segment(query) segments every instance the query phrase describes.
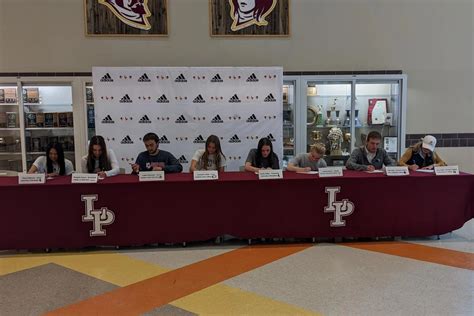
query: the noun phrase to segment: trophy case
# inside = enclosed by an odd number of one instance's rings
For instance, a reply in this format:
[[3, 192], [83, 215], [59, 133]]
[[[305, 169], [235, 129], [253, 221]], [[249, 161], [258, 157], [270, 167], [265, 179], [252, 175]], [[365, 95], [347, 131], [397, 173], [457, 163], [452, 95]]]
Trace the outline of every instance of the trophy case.
[[72, 86], [69, 84], [33, 84], [25, 83], [22, 87], [22, 95], [24, 112], [26, 159], [27, 170], [31, 167], [32, 163], [40, 156], [46, 154], [47, 146], [51, 143], [57, 142], [63, 144], [64, 153], [65, 157], [75, 164], [75, 150], [73, 113]]
[[317, 143], [323, 144], [326, 149], [325, 159], [330, 166], [344, 166], [354, 148], [365, 145], [365, 140], [368, 133], [375, 130], [380, 133], [382, 137], [380, 147], [385, 149], [394, 160], [398, 160], [405, 145], [405, 124], [407, 79], [405, 74], [392, 74], [376, 75], [324, 75], [314, 76], [302, 75], [298, 82], [300, 86], [298, 89], [301, 102], [296, 105], [297, 118], [295, 132], [296, 136], [296, 153], [303, 152], [308, 152], [311, 145]]
[[96, 135], [95, 126], [95, 113], [94, 98], [93, 85], [90, 81], [85, 84], [85, 93], [86, 107], [87, 135], [87, 139], [89, 140], [94, 136]]
[[18, 172], [22, 171], [22, 159], [20, 119], [20, 112], [18, 87], [17, 83], [12, 83], [2, 84], [0, 81], [0, 174], [6, 174], [12, 172]]
[[295, 129], [296, 123], [295, 119], [296, 97], [296, 82], [293, 80], [284, 80], [283, 85], [282, 99], [283, 101], [283, 156], [282, 160], [283, 162], [283, 166], [286, 167], [289, 160], [293, 158], [296, 154], [295, 152], [296, 148], [295, 143]]

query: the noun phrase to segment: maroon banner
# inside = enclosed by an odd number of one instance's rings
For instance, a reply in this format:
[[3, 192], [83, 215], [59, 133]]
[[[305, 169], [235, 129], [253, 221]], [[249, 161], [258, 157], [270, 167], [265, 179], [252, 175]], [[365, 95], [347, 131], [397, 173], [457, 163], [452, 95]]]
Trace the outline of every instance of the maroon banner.
[[43, 185], [17, 185], [18, 178], [0, 178], [0, 249], [65, 248], [73, 248], [98, 245], [120, 246], [205, 240], [226, 234], [244, 238], [261, 238], [284, 237], [290, 238], [333, 237], [420, 236], [443, 234], [459, 228], [474, 216], [474, 176], [466, 174], [455, 176], [436, 176], [432, 174], [413, 173], [406, 177], [388, 177], [381, 174], [369, 174], [362, 172], [344, 171], [344, 178], [321, 178], [317, 176], [285, 172], [282, 180], [259, 180], [254, 173], [222, 172], [218, 181], [192, 181], [192, 174], [168, 174], [164, 182], [138, 182], [138, 176], [123, 175], [103, 180], [96, 184], [70, 184], [70, 177], [61, 177], [48, 181]]

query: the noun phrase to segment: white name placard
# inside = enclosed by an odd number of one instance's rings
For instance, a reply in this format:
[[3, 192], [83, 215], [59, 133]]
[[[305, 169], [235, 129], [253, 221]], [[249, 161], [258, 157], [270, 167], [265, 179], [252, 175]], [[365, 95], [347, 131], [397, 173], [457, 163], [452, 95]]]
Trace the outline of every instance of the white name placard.
[[409, 175], [409, 171], [407, 166], [386, 166], [385, 169], [385, 174], [388, 176], [407, 176]]
[[218, 178], [218, 171], [216, 170], [205, 170], [203, 171], [195, 171], [193, 172], [193, 176], [194, 180], [198, 181], [199, 180], [217, 180]]
[[282, 169], [261, 169], [263, 170], [259, 170], [258, 174], [259, 180], [274, 179], [282, 179], [283, 177]]
[[44, 184], [45, 182], [45, 174], [25, 174], [22, 173], [18, 174], [18, 183], [21, 184]]
[[341, 167], [325, 167], [323, 168], [319, 168], [319, 177], [323, 178], [326, 177], [342, 177], [343, 175], [343, 168]]
[[459, 167], [457, 166], [436, 166], [434, 168], [435, 170], [435, 174], [438, 175], [459, 175]]
[[165, 179], [165, 175], [164, 171], [140, 171], [139, 174], [139, 180], [140, 182], [155, 181], [164, 181]]
[[98, 179], [98, 175], [97, 174], [81, 173], [74, 173], [72, 174], [71, 183], [75, 184], [78, 183], [97, 183]]

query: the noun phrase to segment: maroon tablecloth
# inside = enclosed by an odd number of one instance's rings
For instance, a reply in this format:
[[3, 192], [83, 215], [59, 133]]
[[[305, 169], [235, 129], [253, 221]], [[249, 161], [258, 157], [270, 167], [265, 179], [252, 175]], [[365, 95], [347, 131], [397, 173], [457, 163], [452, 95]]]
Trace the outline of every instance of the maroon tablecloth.
[[[273, 237], [328, 237], [423, 236], [441, 234], [460, 228], [464, 223], [474, 217], [474, 176], [467, 174], [456, 176], [436, 176], [432, 174], [413, 173], [406, 177], [388, 177], [381, 174], [369, 174], [362, 172], [345, 171], [343, 178], [320, 178], [316, 175], [307, 175], [285, 172], [282, 180], [258, 180], [254, 173], [221, 172], [219, 181], [192, 181], [192, 174], [167, 174], [165, 182], [138, 182], [138, 176], [122, 175], [102, 180], [97, 184], [70, 184], [70, 177], [61, 177], [48, 181], [43, 185], [18, 185], [16, 177], [0, 179], [0, 249], [79, 247], [98, 245], [138, 245], [153, 243], [204, 240], [225, 234], [246, 238]], [[86, 203], [80, 199], [85, 195], [97, 195], [98, 200], [94, 202], [94, 211], [105, 207], [102, 217], [96, 214], [98, 222], [108, 220], [107, 214], [113, 213], [114, 219], [113, 223], [99, 227], [106, 236], [91, 236], [90, 232], [95, 229], [93, 220], [83, 221], [86, 211]], [[335, 219], [335, 212], [324, 211], [335, 202], [347, 213], [352, 202], [353, 214], [341, 217], [346, 226], [330, 225]], [[330, 204], [327, 190], [336, 190], [330, 188], [340, 188]]]

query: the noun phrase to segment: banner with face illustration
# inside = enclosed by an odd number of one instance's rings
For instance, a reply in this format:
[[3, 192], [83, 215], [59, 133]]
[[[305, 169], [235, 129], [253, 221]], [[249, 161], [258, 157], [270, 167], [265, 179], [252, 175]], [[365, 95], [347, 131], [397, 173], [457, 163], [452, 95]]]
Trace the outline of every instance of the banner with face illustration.
[[227, 170], [237, 171], [244, 163], [250, 149], [255, 148], [262, 137], [268, 137], [272, 142], [274, 151], [281, 160], [283, 151], [282, 138], [282, 90], [283, 70], [278, 67], [237, 67], [204, 68], [174, 67], [95, 67], [93, 70], [96, 134], [104, 137], [108, 146], [114, 150], [122, 168], [131, 171], [129, 163], [134, 163], [137, 155], [145, 149], [142, 139], [147, 132], [154, 132], [160, 137], [160, 149], [171, 152], [183, 165], [184, 171], [188, 170], [194, 152], [198, 149], [204, 149], [207, 137], [211, 135], [218, 136], [222, 150], [227, 159]]

